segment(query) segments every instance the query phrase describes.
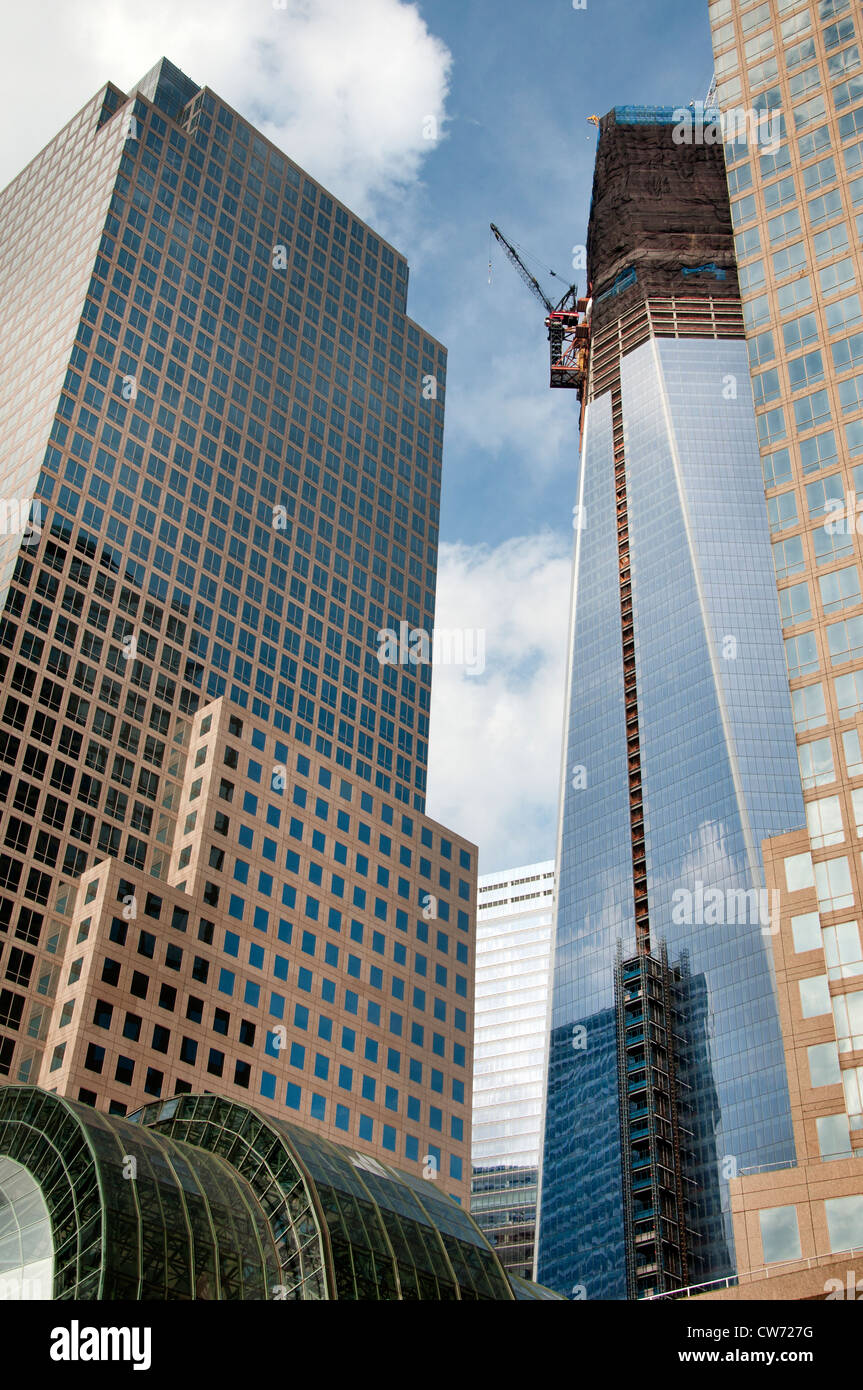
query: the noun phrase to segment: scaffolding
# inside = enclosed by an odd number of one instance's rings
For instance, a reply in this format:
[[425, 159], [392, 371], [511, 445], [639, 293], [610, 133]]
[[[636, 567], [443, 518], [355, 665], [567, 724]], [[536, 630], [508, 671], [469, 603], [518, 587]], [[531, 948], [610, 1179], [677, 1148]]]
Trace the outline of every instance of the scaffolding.
[[708, 93], [708, 101], [683, 103], [677, 106], [626, 105], [613, 108], [614, 120], [616, 125], [650, 125], [679, 124], [682, 116], [698, 120], [707, 125], [719, 122], [721, 114], [719, 108], [713, 104], [715, 94]]
[[676, 1050], [679, 1043], [680, 991], [684, 971], [669, 966], [664, 942], [658, 956], [644, 952], [625, 961], [619, 947], [615, 970], [615, 989], [627, 1283], [628, 1296], [636, 1300], [685, 1288], [688, 1281], [688, 1229], [684, 1171], [691, 1161], [691, 1136], [682, 1123]]

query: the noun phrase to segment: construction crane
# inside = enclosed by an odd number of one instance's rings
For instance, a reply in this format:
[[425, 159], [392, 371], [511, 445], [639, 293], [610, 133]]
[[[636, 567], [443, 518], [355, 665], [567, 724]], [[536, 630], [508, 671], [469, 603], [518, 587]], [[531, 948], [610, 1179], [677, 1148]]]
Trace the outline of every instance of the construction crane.
[[570, 285], [558, 303], [553, 304], [514, 247], [495, 224], [490, 223], [491, 232], [530, 291], [543, 305], [546, 311], [545, 325], [548, 333], [550, 360], [550, 387], [555, 388], [575, 389], [582, 400], [587, 371], [590, 299], [578, 299], [576, 285]]

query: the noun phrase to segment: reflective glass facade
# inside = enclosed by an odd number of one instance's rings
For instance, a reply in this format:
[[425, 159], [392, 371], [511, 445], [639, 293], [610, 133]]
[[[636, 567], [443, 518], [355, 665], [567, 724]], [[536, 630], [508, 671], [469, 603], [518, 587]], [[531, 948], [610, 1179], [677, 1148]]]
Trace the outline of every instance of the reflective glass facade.
[[[634, 918], [618, 587], [610, 395], [604, 395], [587, 408], [578, 498], [579, 514], [588, 521], [576, 533], [572, 651], [579, 654], [570, 666], [566, 771], [573, 769], [562, 790], [564, 808], [570, 796], [573, 814], [586, 794], [591, 798], [576, 853], [572, 828], [558, 863], [549, 1052], [537, 1258], [543, 1277], [568, 1294], [578, 1285], [622, 1293], [623, 1261], [612, 977], [615, 944], [623, 938], [627, 953], [634, 949]], [[576, 1052], [577, 1026], [589, 1027], [590, 1047]], [[570, 783], [582, 781], [582, 769], [588, 786], [577, 791]], [[593, 1231], [581, 1213], [593, 1215]]]
[[[801, 825], [803, 811], [760, 481], [744, 342], [650, 337], [620, 362], [644, 843], [651, 949], [666, 943], [670, 965], [685, 965], [691, 995], [688, 1035], [680, 1048], [680, 1081], [686, 1087], [696, 1131], [688, 1176], [697, 1186], [689, 1217], [694, 1267], [703, 1279], [733, 1270], [733, 1248], [721, 1164], [730, 1155], [740, 1166], [794, 1158], [788, 1094], [769, 954], [758, 920], [708, 925], [697, 906], [698, 885], [733, 891], [762, 887], [761, 839]], [[625, 711], [611, 395], [609, 391], [587, 406], [580, 482], [569, 706], [560, 830], [559, 881], [537, 1277], [576, 1298], [626, 1298], [623, 1204], [619, 1085], [614, 992], [614, 959], [636, 954], [627, 720]], [[693, 920], [677, 923], [672, 916], [678, 889], [693, 894]]]
[[[711, 1172], [732, 1156], [738, 1167], [782, 1162], [794, 1157], [788, 1091], [768, 939], [758, 921], [675, 922], [674, 893], [690, 889], [695, 917], [698, 887], [720, 889], [727, 904], [736, 903], [735, 891], [763, 888], [762, 839], [802, 825], [804, 813], [755, 445], [745, 343], [655, 340], [623, 359], [622, 374], [637, 641], [640, 741], [645, 798], [651, 930], [666, 942], [672, 962], [686, 953], [691, 974], [707, 984], [711, 1063], [689, 1072], [696, 1110], [716, 1115], [715, 1147], [705, 1134], [696, 1157], [696, 1183], [709, 1191]], [[723, 1220], [698, 1206], [692, 1277], [718, 1277], [733, 1266], [726, 1192]], [[738, 397], [722, 397], [733, 381]]]

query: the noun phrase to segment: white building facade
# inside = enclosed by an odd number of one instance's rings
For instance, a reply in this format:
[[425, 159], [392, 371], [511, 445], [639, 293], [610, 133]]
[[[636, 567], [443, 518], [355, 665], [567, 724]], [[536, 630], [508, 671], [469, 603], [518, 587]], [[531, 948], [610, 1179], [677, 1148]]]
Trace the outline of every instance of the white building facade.
[[551, 861], [480, 876], [478, 881], [471, 1210], [509, 1271], [532, 1278], [544, 1072], [555, 867]]

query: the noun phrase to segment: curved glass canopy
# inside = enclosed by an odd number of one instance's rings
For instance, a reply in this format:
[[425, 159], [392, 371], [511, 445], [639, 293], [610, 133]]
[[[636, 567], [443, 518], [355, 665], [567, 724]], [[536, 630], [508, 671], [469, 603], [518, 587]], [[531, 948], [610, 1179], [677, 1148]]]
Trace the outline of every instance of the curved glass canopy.
[[283, 1120], [269, 1117], [234, 1102], [211, 1095], [184, 1095], [145, 1107], [134, 1118], [160, 1132], [220, 1155], [247, 1178], [274, 1224], [282, 1269], [280, 1296], [289, 1299], [347, 1299], [398, 1300], [511, 1299], [515, 1296], [498, 1258], [470, 1216], [430, 1181], [423, 1181]]
[[[43, 1259], [53, 1261], [50, 1285], [44, 1266], [38, 1292], [20, 1276], [17, 1297], [67, 1299], [266, 1299], [278, 1277], [278, 1262], [270, 1225], [245, 1180], [213, 1154], [193, 1151], [163, 1135], [35, 1088], [10, 1086], [0, 1090], [0, 1165], [9, 1162], [16, 1224], [21, 1225], [21, 1250], [29, 1250], [30, 1228], [20, 1224], [27, 1192], [15, 1170], [28, 1176], [33, 1211], [33, 1187], [38, 1189], [50, 1229], [41, 1231]], [[9, 1271], [19, 1268], [10, 1243]], [[0, 1207], [1, 1221], [9, 1207]]]
[[424, 1181], [296, 1126], [217, 1096], [188, 1094], [146, 1106], [132, 1118], [109, 1117], [87, 1106], [32, 1087], [0, 1087], [0, 1292], [11, 1298], [222, 1300], [506, 1300], [557, 1297], [523, 1280], [510, 1282], [497, 1256], [472, 1218], [430, 1180]]

